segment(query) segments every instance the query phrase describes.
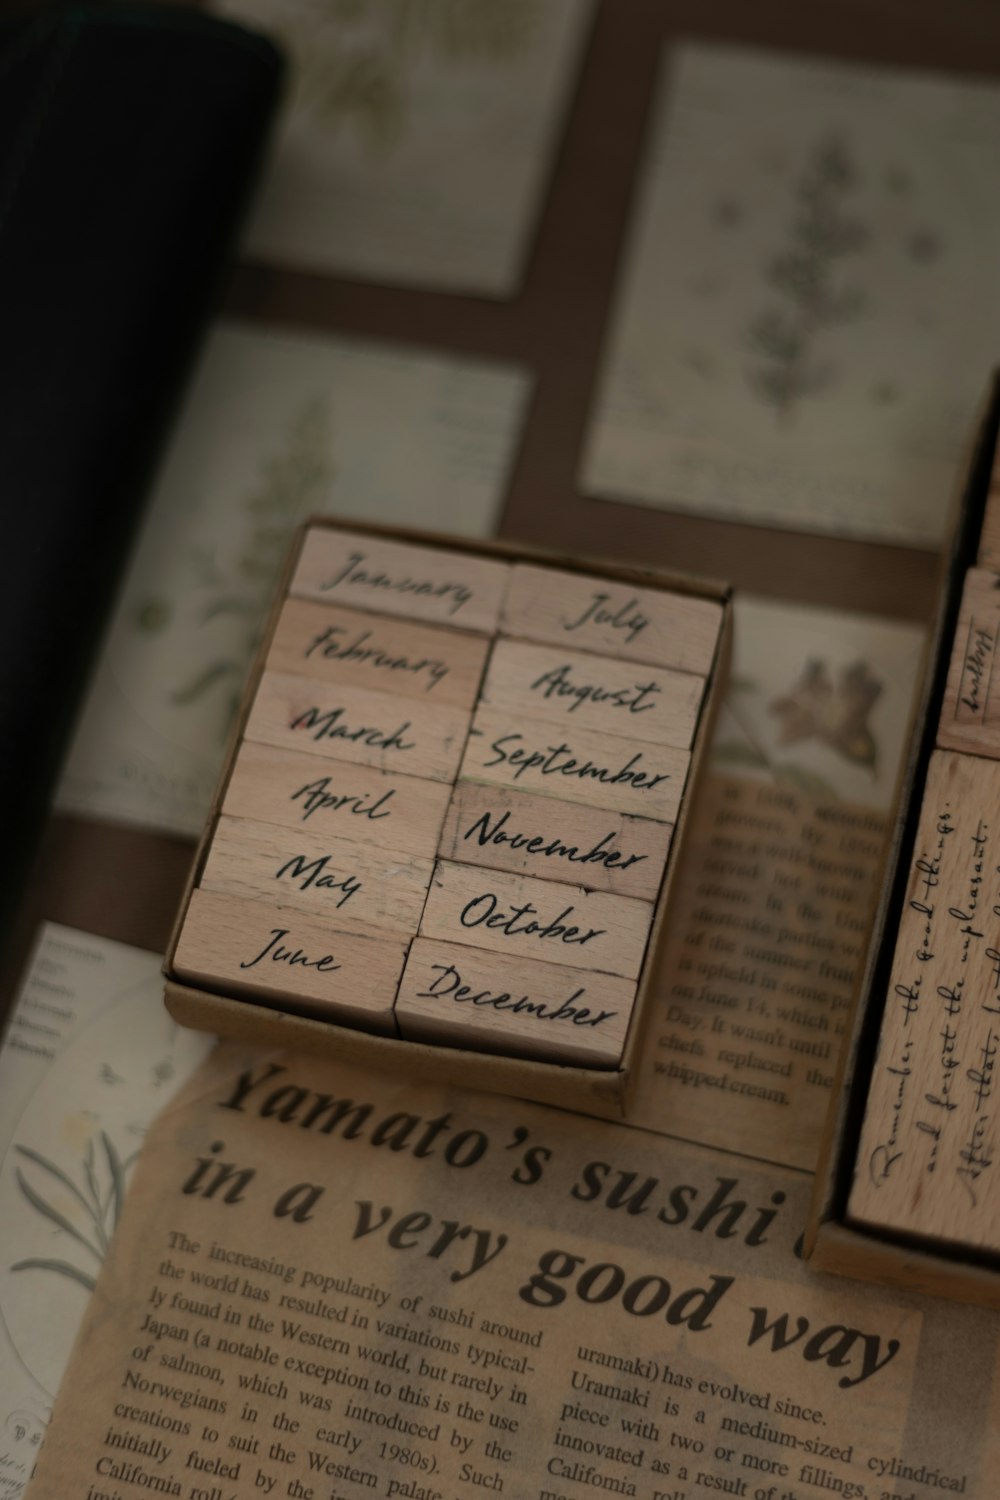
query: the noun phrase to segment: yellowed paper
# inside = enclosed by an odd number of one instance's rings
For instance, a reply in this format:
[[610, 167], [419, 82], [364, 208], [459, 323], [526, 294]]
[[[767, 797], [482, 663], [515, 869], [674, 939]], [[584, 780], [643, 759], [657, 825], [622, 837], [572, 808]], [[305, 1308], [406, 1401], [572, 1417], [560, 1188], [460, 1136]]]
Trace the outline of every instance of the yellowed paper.
[[28, 1493], [29, 1500], [103, 1500], [143, 1493], [223, 1500], [255, 1494], [345, 1500], [372, 1494], [409, 1500], [462, 1500], [479, 1492], [553, 1500], [599, 1493], [682, 1500], [723, 1493], [759, 1500], [804, 1500], [832, 1493], [860, 1500], [929, 1493], [909, 1475], [934, 1473], [934, 1490], [991, 1498], [996, 1479], [981, 1468], [998, 1321], [979, 1312], [809, 1274], [794, 1253], [807, 1197], [803, 1178], [528, 1104], [413, 1087], [391, 1077], [320, 1066], [301, 1057], [249, 1056], [223, 1046], [161, 1119], [141, 1160], [108, 1270], [98, 1286]]
[[712, 749], [710, 770], [696, 793], [684, 856], [684, 875], [672, 910], [631, 1120], [643, 1127], [809, 1171], [816, 1158], [846, 1014], [864, 955], [896, 773], [905, 739], [923, 637], [915, 628], [877, 619], [740, 598], [736, 604], [732, 673]]
[[642, 1054], [639, 1094], [633, 1117], [636, 1124], [807, 1169], [814, 1165], [846, 1018], [865, 948], [886, 824], [879, 812], [812, 799], [792, 789], [713, 772], [699, 790], [685, 854], [685, 877], [672, 916], [648, 1042]]

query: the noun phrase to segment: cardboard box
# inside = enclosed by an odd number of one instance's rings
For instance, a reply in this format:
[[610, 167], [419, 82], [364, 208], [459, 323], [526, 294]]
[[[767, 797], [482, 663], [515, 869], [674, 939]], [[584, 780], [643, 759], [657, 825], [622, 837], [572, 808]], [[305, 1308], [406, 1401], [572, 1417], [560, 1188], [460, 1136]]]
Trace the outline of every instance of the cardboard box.
[[[269, 1048], [308, 1050], [348, 1064], [405, 1070], [406, 1076], [537, 1100], [617, 1119], [626, 1114], [634, 1083], [635, 1063], [644, 1033], [649, 1000], [694, 789], [707, 750], [725, 679], [731, 640], [731, 590], [725, 585], [655, 570], [572, 558], [501, 542], [470, 542], [464, 539], [320, 518], [301, 528], [292, 549], [230, 739], [227, 757], [165, 959], [166, 1005], [172, 1016], [183, 1024]], [[612, 1068], [550, 1062], [378, 1034], [282, 1010], [231, 994], [216, 993], [180, 980], [175, 969], [175, 956], [188, 905], [204, 871], [235, 761], [282, 608], [308, 533], [315, 527], [366, 537], [373, 542], [396, 542], [453, 551], [470, 563], [477, 558], [563, 569], [575, 575], [615, 581], [632, 590], [651, 589], [718, 604], [722, 623], [711, 651], [704, 696], [692, 739], [690, 765], [665, 871], [655, 903], [630, 1021], [619, 1065]]]
[[942, 567], [936, 611], [927, 644], [924, 669], [914, 709], [911, 744], [900, 782], [864, 969], [855, 998], [832, 1095], [804, 1243], [804, 1254], [815, 1269], [1000, 1308], [1000, 1259], [910, 1235], [877, 1231], [851, 1219], [848, 1209], [868, 1095], [876, 1059], [900, 920], [906, 897], [923, 794], [940, 718], [967, 569], [988, 560], [984, 550], [1000, 500], [993, 476], [1000, 411], [1000, 377], [993, 379], [952, 504], [952, 525]]

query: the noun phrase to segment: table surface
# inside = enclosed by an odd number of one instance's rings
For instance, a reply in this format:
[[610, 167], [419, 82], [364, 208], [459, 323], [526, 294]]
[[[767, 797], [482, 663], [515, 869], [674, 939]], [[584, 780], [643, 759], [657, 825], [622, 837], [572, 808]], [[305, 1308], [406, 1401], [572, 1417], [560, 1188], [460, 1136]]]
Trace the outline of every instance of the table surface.
[[[729, 579], [739, 591], [918, 620], [933, 598], [939, 559], [926, 551], [756, 527], [586, 498], [577, 489], [578, 464], [613, 299], [662, 45], [681, 38], [736, 42], [878, 64], [933, 68], [973, 76], [1000, 76], [1000, 7], [995, 0], [833, 0], [821, 7], [797, 0], [601, 0], [520, 295], [508, 302], [370, 285], [259, 266], [237, 268], [223, 310], [292, 328], [378, 338], [514, 361], [534, 372], [536, 384], [500, 527], [502, 536], [601, 556], [658, 561], [664, 566]], [[193, 852], [192, 842], [59, 815], [50, 819], [0, 971], [0, 1016], [10, 1001], [39, 921], [48, 919], [161, 952], [165, 946]]]

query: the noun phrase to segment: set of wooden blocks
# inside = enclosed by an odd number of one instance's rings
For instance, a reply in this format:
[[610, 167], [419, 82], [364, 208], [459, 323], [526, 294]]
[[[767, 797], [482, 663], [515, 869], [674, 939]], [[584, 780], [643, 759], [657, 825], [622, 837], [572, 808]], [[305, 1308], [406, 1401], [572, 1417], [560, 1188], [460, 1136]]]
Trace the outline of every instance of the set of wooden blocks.
[[854, 1223], [949, 1250], [981, 1256], [1000, 1253], [1000, 879], [1000, 535], [1000, 486], [995, 468], [975, 565], [966, 571], [935, 740], [926, 775], [888, 985], [888, 994], [847, 1212]]
[[316, 523], [305, 530], [262, 653], [258, 674], [168, 962], [170, 975], [188, 985], [381, 1035], [603, 1069], [619, 1066], [710, 676], [717, 671], [724, 611], [717, 599], [622, 583], [587, 571], [500, 559], [465, 548], [430, 547]]

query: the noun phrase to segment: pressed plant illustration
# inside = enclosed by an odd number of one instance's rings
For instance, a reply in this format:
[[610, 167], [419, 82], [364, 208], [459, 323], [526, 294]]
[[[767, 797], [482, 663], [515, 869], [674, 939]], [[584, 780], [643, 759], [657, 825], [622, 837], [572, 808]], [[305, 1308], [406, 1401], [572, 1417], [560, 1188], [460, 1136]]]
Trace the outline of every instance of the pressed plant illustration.
[[798, 681], [788, 693], [771, 701], [769, 709], [779, 720], [779, 744], [784, 745], [814, 738], [827, 745], [848, 761], [874, 771], [877, 764], [877, 744], [867, 721], [883, 686], [862, 660], [842, 668], [834, 684], [825, 661], [811, 658], [805, 665]]
[[[262, 465], [259, 485], [243, 501], [233, 530], [243, 538], [234, 555], [222, 555], [221, 545], [192, 548], [186, 562], [196, 594], [205, 597], [196, 614], [199, 629], [228, 618], [237, 628], [229, 632], [225, 648], [214, 652], [208, 644], [200, 652], [201, 660], [195, 672], [176, 683], [169, 693], [169, 702], [176, 707], [190, 706], [214, 694], [222, 710], [221, 733], [225, 731], [236, 707], [246, 665], [256, 645], [266, 604], [294, 525], [311, 510], [323, 508], [335, 472], [329, 458], [330, 439], [328, 402], [316, 397], [303, 404], [290, 423], [284, 445]], [[176, 605], [170, 600], [158, 597], [143, 600], [134, 617], [140, 630], [153, 635], [172, 626]]]
[[[852, 764], [877, 773], [877, 742], [868, 722], [870, 713], [882, 690], [882, 683], [873, 675], [867, 663], [859, 660], [841, 669], [835, 683], [825, 661], [814, 658], [807, 661], [792, 688], [769, 701], [768, 711], [778, 719], [778, 744], [782, 747], [808, 740], [818, 741]], [[768, 772], [778, 784], [784, 783], [810, 795], [837, 800], [837, 793], [829, 781], [802, 766], [770, 756], [746, 722], [738, 703], [738, 695], [759, 691], [759, 686], [750, 679], [734, 677], [729, 682], [726, 707], [740, 728], [742, 739], [716, 743], [711, 756], [716, 764], [740, 765]]]
[[747, 342], [753, 361], [747, 374], [752, 390], [782, 418], [790, 418], [800, 402], [827, 389], [836, 377], [835, 365], [821, 353], [823, 332], [861, 316], [866, 302], [864, 290], [843, 274], [844, 262], [866, 247], [870, 231], [849, 208], [858, 184], [858, 172], [846, 143], [838, 134], [822, 139], [809, 156], [793, 188], [793, 209], [785, 244], [766, 264], [764, 276], [772, 297], [748, 328]]
[[83, 1268], [75, 1259], [36, 1256], [12, 1264], [11, 1271], [40, 1270], [66, 1277], [92, 1292], [96, 1283], [97, 1270], [103, 1262], [123, 1206], [127, 1172], [138, 1152], [122, 1159], [108, 1134], [102, 1130], [97, 1134], [101, 1150], [95, 1149], [95, 1136], [89, 1139], [80, 1164], [80, 1185], [53, 1160], [26, 1146], [16, 1144], [15, 1149], [29, 1166], [17, 1169], [16, 1178], [20, 1192], [35, 1212], [71, 1242], [74, 1255], [87, 1252]]
[[[541, 16], [541, 0], [300, 0], [285, 8], [276, 28], [297, 63], [295, 105], [316, 125], [330, 133], [349, 129], [359, 145], [374, 155], [390, 153], [405, 134], [409, 117], [412, 74], [427, 57], [452, 69], [473, 66], [501, 68], [525, 52], [533, 40]], [[268, 4], [268, 22], [274, 26], [273, 7]]]

